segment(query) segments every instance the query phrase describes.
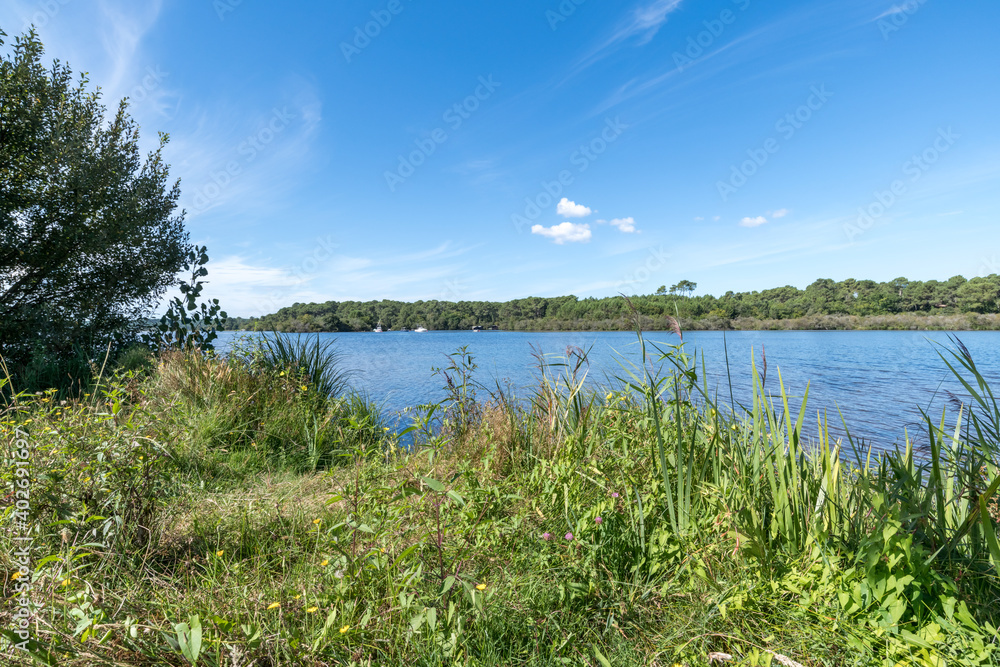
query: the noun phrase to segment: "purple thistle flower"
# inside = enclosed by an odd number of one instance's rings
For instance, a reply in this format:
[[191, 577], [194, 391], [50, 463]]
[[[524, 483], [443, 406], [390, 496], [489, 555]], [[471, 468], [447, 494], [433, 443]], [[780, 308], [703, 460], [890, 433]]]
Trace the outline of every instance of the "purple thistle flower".
[[547, 541], [551, 540], [552, 536], [551, 533], [545, 532], [542, 536], [543, 540]]
[[573, 539], [573, 534], [570, 532], [569, 532], [565, 535], [565, 539], [568, 541], [572, 541]]
[[604, 522], [603, 521], [602, 517], [599, 516], [595, 518], [595, 520], [596, 524], [600, 525]]
[[619, 498], [619, 493], [615, 492], [614, 492], [611, 494], [612, 498]]

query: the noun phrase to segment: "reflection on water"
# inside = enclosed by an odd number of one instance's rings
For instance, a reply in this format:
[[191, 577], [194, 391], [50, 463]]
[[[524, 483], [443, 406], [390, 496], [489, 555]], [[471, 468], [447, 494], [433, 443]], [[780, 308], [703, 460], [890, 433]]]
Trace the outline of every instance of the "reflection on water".
[[[818, 416], [826, 414], [832, 433], [842, 434], [841, 413], [853, 437], [864, 439], [880, 449], [902, 441], [905, 427], [915, 440], [924, 440], [921, 407], [938, 421], [946, 405], [951, 425], [957, 415], [957, 401], [949, 398], [963, 395], [962, 389], [937, 354], [942, 348], [931, 341], [948, 344], [948, 334], [941, 332], [883, 332], [879, 331], [781, 332], [726, 332], [715, 332], [690, 332], [685, 335], [686, 351], [698, 354], [698, 371], [704, 358], [710, 391], [717, 393], [720, 403], [748, 404], [752, 396], [751, 353], [755, 353], [759, 371], [765, 355], [767, 363], [766, 390], [779, 394], [779, 374], [789, 396], [798, 397], [792, 412], [796, 412], [808, 383], [809, 389], [805, 433], [816, 434]], [[635, 334], [627, 332], [573, 332], [569, 333], [462, 332], [407, 332], [320, 334], [321, 338], [336, 338], [345, 367], [354, 371], [354, 385], [390, 412], [444, 398], [441, 378], [433, 376], [432, 368], [447, 365], [447, 354], [467, 345], [478, 366], [477, 379], [488, 386], [508, 382], [524, 396], [538, 380], [533, 347], [555, 356], [564, 355], [568, 345], [590, 350], [589, 381], [607, 385], [616, 384], [615, 377], [623, 376], [622, 359], [638, 360], [639, 351]], [[958, 334], [987, 378], [1000, 381], [1000, 332], [963, 332]], [[677, 337], [669, 332], [646, 333], [646, 339], [666, 346], [678, 343]], [[237, 334], [223, 331], [216, 346], [224, 351]]]

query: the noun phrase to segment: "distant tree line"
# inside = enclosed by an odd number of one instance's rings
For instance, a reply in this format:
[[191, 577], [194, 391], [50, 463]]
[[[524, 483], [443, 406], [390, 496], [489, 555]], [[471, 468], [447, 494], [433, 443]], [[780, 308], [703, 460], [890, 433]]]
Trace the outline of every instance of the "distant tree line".
[[[913, 281], [901, 278], [886, 282], [849, 279], [840, 282], [821, 278], [802, 290], [788, 286], [756, 292], [728, 292], [721, 296], [693, 296], [697, 284], [683, 279], [669, 290], [661, 286], [654, 294], [630, 297], [631, 303], [645, 320], [658, 321], [669, 315], [687, 322], [712, 322], [714, 327], [725, 327], [731, 320], [787, 320], [812, 316], [845, 315], [850, 316], [992, 314], [1000, 310], [1000, 275], [966, 279], [958, 275], [945, 281]], [[572, 295], [552, 298], [529, 297], [500, 303], [483, 301], [419, 301], [412, 303], [393, 301], [298, 303], [261, 318], [230, 318], [226, 328], [292, 332], [341, 332], [370, 330], [380, 321], [384, 328], [421, 327], [438, 330], [457, 330], [494, 325], [506, 330], [619, 329], [630, 328], [630, 305], [621, 297], [581, 299]]]

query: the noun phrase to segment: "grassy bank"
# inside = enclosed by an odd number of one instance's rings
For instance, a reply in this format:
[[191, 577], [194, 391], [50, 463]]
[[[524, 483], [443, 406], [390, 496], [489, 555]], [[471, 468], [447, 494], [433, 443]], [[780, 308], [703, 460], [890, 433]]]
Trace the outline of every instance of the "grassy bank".
[[[5, 490], [16, 490], [18, 451], [28, 445], [30, 496], [19, 511], [15, 492], [4, 497], [0, 559], [6, 602], [0, 613], [6, 652], [22, 617], [34, 659], [69, 665], [705, 665], [722, 653], [740, 665], [986, 665], [999, 663], [1000, 588], [996, 531], [1000, 412], [963, 352], [945, 356], [969, 381], [975, 409], [967, 430], [948, 434], [927, 423], [932, 449], [926, 462], [906, 450], [875, 460], [839, 456], [849, 444], [822, 439], [807, 450], [799, 438], [808, 407], [767, 401], [758, 378], [753, 405], [734, 415], [710, 405], [700, 390], [698, 364], [680, 347], [650, 349], [648, 361], [663, 361], [669, 372], [652, 376], [649, 365], [622, 368], [629, 390], [586, 392], [582, 352], [543, 368], [540, 382], [525, 402], [503, 387], [478, 384], [474, 360], [460, 351], [440, 373], [451, 399], [411, 411], [413, 448], [404, 451], [376, 408], [350, 392], [344, 380], [305, 349], [246, 349], [227, 360], [176, 354], [157, 359], [151, 369], [110, 374], [77, 400], [61, 401], [51, 393], [15, 396], [0, 416]], [[15, 537], [30, 537], [32, 562], [21, 570]], [[29, 664], [28, 653], [18, 652], [14, 664]]]

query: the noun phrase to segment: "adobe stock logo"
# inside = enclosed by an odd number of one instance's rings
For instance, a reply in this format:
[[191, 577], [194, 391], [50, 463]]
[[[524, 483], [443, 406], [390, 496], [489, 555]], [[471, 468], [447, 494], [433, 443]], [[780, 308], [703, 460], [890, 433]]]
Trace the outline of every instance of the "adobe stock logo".
[[[397, 168], [393, 171], [385, 170], [384, 175], [389, 190], [393, 192], [409, 178], [437, 151], [438, 147], [448, 141], [449, 135], [444, 128], [439, 127], [427, 133], [425, 137], [413, 141], [415, 149], [406, 154], [399, 154]], [[493, 75], [478, 78], [479, 84], [470, 95], [446, 109], [441, 118], [453, 131], [459, 130], [481, 106], [483, 102], [488, 101], [502, 84], [493, 80]]]
[[401, 0], [390, 0], [384, 9], [372, 10], [369, 15], [373, 18], [362, 26], [355, 26], [353, 38], [350, 42], [346, 41], [341, 42], [340, 49], [347, 63], [351, 63], [353, 58], [358, 55], [371, 44], [373, 40], [380, 36], [385, 29], [392, 23], [393, 19], [404, 11], [405, 7]]
[[[693, 36], [688, 37], [687, 46], [683, 52], [675, 51], [673, 55], [673, 60], [678, 72], [682, 72], [686, 68], [692, 66], [723, 34], [728, 26], [736, 22], [738, 15], [732, 10], [727, 8], [720, 12], [717, 19], [703, 21], [704, 30]], [[749, 8], [752, 0], [731, 0], [741, 12]]]
[[[846, 223], [843, 228], [848, 240], [852, 242], [874, 226], [875, 222], [886, 214], [908, 191], [907, 182], [901, 179], [895, 179], [886, 190], [876, 190], [873, 194], [873, 199], [869, 204], [858, 208], [858, 217], [855, 223]], [[946, 129], [939, 128], [937, 138], [920, 153], [915, 154], [901, 166], [903, 174], [909, 177], [909, 183], [916, 183], [939, 161], [943, 154], [949, 151], [961, 136], [957, 134], [950, 127]]]
[[638, 288], [646, 283], [656, 274], [667, 266], [671, 255], [661, 245], [656, 248], [649, 247], [649, 257], [617, 283], [616, 287], [621, 293], [634, 296], [639, 294]]
[[726, 181], [721, 180], [716, 183], [717, 190], [723, 202], [727, 202], [729, 197], [734, 194], [748, 182], [769, 160], [771, 156], [779, 152], [782, 140], [787, 142], [813, 118], [814, 114], [824, 107], [833, 94], [825, 88], [825, 83], [818, 87], [814, 86], [810, 87], [811, 94], [803, 104], [793, 111], [778, 119], [774, 126], [775, 130], [781, 135], [781, 140], [772, 137], [765, 140], [761, 148], [750, 148], [746, 152], [749, 158], [738, 165], [732, 165], [730, 177]]
[[271, 118], [254, 134], [247, 136], [236, 149], [237, 154], [244, 157], [242, 161], [234, 160], [227, 162], [223, 169], [210, 171], [211, 182], [205, 184], [196, 191], [193, 202], [195, 210], [200, 213], [210, 208], [215, 200], [219, 198], [248, 165], [254, 161], [265, 149], [290, 123], [295, 118], [286, 107], [282, 109], [273, 108]]
[[[540, 183], [541, 188], [536, 195], [525, 198], [525, 206], [522, 213], [515, 213], [510, 216], [511, 221], [518, 233], [540, 217], [543, 211], [556, 203], [567, 187], [573, 184], [576, 178], [570, 169], [562, 169], [552, 181], [544, 181]], [[576, 168], [577, 172], [583, 174], [630, 126], [622, 122], [617, 115], [614, 119], [606, 118], [604, 128], [588, 142], [579, 146], [569, 157], [569, 163]]]
[[227, 14], [235, 11], [237, 7], [241, 4], [243, 0], [214, 0], [213, 6], [220, 21], [224, 21]]
[[560, 24], [568, 20], [575, 12], [578, 7], [586, 2], [586, 0], [562, 0], [555, 10], [546, 10], [545, 15], [552, 31], [556, 30]]
[[26, 32], [33, 26], [38, 29], [43, 28], [60, 12], [61, 8], [69, 4], [73, 0], [46, 0], [38, 4], [39, 10], [34, 12], [29, 19], [25, 23], [21, 32]]
[[909, 21], [910, 17], [917, 13], [921, 7], [928, 0], [908, 0], [900, 5], [896, 5], [879, 17], [878, 26], [884, 41], [888, 41], [891, 35], [901, 29]]

